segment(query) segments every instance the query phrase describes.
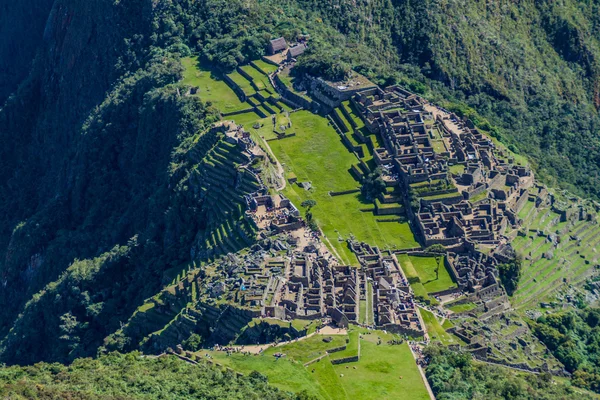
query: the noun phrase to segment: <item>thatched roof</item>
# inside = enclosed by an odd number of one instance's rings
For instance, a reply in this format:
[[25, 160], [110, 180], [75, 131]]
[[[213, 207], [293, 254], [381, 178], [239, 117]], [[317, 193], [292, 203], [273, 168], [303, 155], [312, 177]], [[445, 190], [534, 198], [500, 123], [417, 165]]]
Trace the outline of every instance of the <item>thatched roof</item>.
[[288, 53], [288, 57], [295, 58], [300, 55], [304, 53], [306, 49], [307, 48], [305, 44], [299, 44], [290, 48]]
[[279, 51], [285, 50], [287, 47], [287, 43], [285, 39], [286, 38], [281, 37], [277, 38], [270, 41], [270, 45], [269, 46], [272, 53], [275, 53]]

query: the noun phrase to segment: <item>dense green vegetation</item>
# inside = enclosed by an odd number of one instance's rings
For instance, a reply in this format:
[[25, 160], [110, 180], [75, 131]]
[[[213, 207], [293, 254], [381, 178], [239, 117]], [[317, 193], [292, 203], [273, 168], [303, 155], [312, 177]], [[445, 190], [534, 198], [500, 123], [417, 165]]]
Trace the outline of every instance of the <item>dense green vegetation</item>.
[[156, 358], [144, 358], [138, 353], [123, 355], [116, 353], [94, 359], [79, 359], [69, 366], [42, 363], [27, 367], [13, 367], [0, 369], [0, 394], [1, 398], [28, 399], [162, 399], [168, 398], [187, 399], [299, 399], [307, 400], [311, 398], [304, 394], [292, 395], [269, 386], [265, 377], [257, 373], [252, 373], [247, 377], [237, 377], [233, 371], [226, 371], [206, 364], [192, 365], [171, 356]]
[[373, 201], [381, 195], [385, 193], [386, 189], [386, 185], [381, 175], [382, 173], [381, 168], [376, 168], [371, 172], [364, 177], [362, 183], [361, 188], [361, 192], [367, 201]]
[[430, 362], [426, 370], [427, 378], [438, 400], [442, 400], [491, 398], [545, 400], [572, 398], [589, 399], [594, 398], [588, 394], [559, 382], [554, 381], [550, 374], [518, 374], [502, 367], [479, 363], [472, 360], [470, 354], [451, 351], [443, 347], [429, 346], [425, 351], [426, 355], [430, 357]]
[[596, 392], [600, 392], [600, 308], [590, 308], [584, 310], [560, 312], [541, 317], [535, 322], [531, 323], [534, 333], [564, 365], [567, 370], [573, 374], [573, 383]]
[[522, 260], [520, 256], [518, 256], [509, 262], [498, 265], [499, 276], [502, 283], [508, 295], [511, 296], [516, 290], [518, 286], [519, 280], [521, 276], [522, 264]]

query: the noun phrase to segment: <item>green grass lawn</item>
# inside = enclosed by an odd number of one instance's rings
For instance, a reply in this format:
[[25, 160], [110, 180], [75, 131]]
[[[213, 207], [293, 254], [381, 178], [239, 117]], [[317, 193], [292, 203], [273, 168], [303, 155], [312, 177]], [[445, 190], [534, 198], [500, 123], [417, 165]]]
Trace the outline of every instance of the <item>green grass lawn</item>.
[[359, 322], [362, 324], [367, 324], [367, 311], [366, 300], [360, 300], [359, 305]]
[[256, 93], [256, 89], [252, 86], [249, 80], [236, 71], [233, 72], [229, 74], [228, 73], [228, 77], [232, 79], [242, 90], [247, 96], [251, 96], [252, 94]]
[[235, 93], [222, 78], [218, 72], [214, 71], [209, 68], [199, 65], [197, 57], [188, 57], [181, 60], [185, 69], [182, 83], [199, 88], [197, 95], [204, 101], [209, 101], [223, 113], [233, 112], [251, 108], [248, 104], [241, 102]]
[[449, 167], [449, 171], [453, 174], [455, 174], [460, 175], [464, 173], [465, 167], [464, 165], [460, 164], [456, 164]]
[[445, 319], [442, 325], [442, 328], [446, 330], [450, 329], [450, 328], [454, 327], [454, 325], [449, 319]]
[[445, 146], [442, 140], [433, 140], [431, 144], [435, 153], [439, 153], [437, 154], [443, 153], [447, 151]]
[[[326, 350], [332, 349], [346, 345], [346, 335], [333, 335], [329, 336], [325, 335], [315, 335], [303, 340], [283, 346], [270, 348], [265, 351], [265, 354], [270, 355], [280, 352], [286, 354], [286, 356], [302, 363], [303, 364], [325, 354]], [[331, 337], [332, 341], [328, 343], [322, 340], [327, 337]]]
[[365, 400], [394, 399], [428, 400], [429, 397], [417, 367], [406, 342], [401, 345], [390, 346], [386, 343], [389, 338], [381, 332], [373, 332], [372, 336], [379, 335], [384, 343], [380, 345], [367, 340], [361, 340], [361, 358], [359, 362], [346, 364], [334, 365], [333, 368], [337, 375], [339, 383], [334, 386], [322, 383], [323, 388], [329, 393], [334, 393], [342, 388], [348, 399], [361, 399]]
[[373, 287], [372, 282], [368, 281], [367, 284], [368, 307], [367, 310], [367, 324], [371, 325], [374, 324], [374, 318], [373, 297]]
[[346, 240], [352, 234], [359, 240], [383, 248], [410, 248], [418, 245], [408, 223], [388, 222], [378, 222], [379, 217], [370, 212], [361, 212], [360, 208], [373, 208], [372, 203], [364, 202], [359, 194], [353, 194], [331, 197], [328, 191], [339, 191], [357, 188], [359, 184], [349, 172], [351, 165], [357, 163], [357, 158], [345, 148], [338, 135], [326, 119], [304, 110], [290, 115], [296, 136], [269, 143], [273, 151], [288, 173], [293, 173], [298, 177], [298, 181], [311, 181], [313, 186], [312, 191], [307, 191], [295, 185], [288, 185], [284, 192], [296, 205], [307, 199], [313, 199], [318, 203], [312, 210], [313, 215], [344, 262], [356, 264], [356, 259], [347, 247]]
[[[332, 365], [330, 361], [333, 357], [339, 358], [339, 352], [326, 357], [304, 368], [302, 363], [316, 358], [325, 353], [325, 350], [345, 344], [346, 335], [332, 335], [333, 341], [329, 343], [322, 342], [323, 335], [319, 335], [284, 346], [267, 349], [263, 354], [247, 356], [235, 353], [230, 356], [223, 352], [204, 350], [198, 351], [199, 355], [210, 354], [216, 362], [240, 372], [247, 374], [255, 370], [268, 377], [269, 383], [283, 390], [298, 392], [304, 390], [320, 399], [327, 400], [352, 400], [356, 399], [375, 400], [396, 399], [407, 398], [405, 394], [410, 393], [410, 399], [428, 399], [428, 395], [414, 360], [406, 343], [399, 345], [388, 345], [387, 341], [399, 337], [380, 331], [372, 331], [368, 335], [366, 330], [351, 326], [350, 331], [352, 351], [356, 354], [359, 334], [364, 333], [361, 342], [361, 359], [357, 362], [336, 365]], [[278, 360], [272, 355], [282, 351], [286, 356]], [[381, 338], [382, 344], [377, 346], [378, 338]]]
[[276, 359], [271, 353], [259, 355], [244, 355], [237, 353], [228, 356], [223, 352], [212, 352], [203, 350], [201, 354], [209, 353], [215, 361], [242, 373], [248, 374], [254, 371], [258, 371], [268, 377], [269, 383], [283, 390], [294, 392], [299, 392], [305, 390], [309, 393], [321, 399], [329, 399], [331, 398], [321, 386], [315, 384], [314, 376], [298, 361], [286, 358]]
[[421, 282], [421, 278], [412, 264], [410, 257], [406, 254], [400, 254], [397, 256], [400, 263], [402, 269], [410, 284], [417, 299], [424, 301], [428, 300], [433, 303], [438, 303], [435, 299], [429, 296], [427, 291]]
[[272, 64], [266, 62], [262, 60], [257, 60], [253, 62], [259, 68], [266, 73], [269, 74], [276, 71], [278, 67]]
[[427, 310], [421, 308], [420, 313], [426, 326], [429, 337], [432, 342], [436, 341], [440, 342], [445, 345], [456, 344], [462, 344], [461, 340], [446, 332], [434, 314]]
[[476, 304], [470, 302], [456, 305], [450, 305], [446, 308], [454, 312], [458, 313], [462, 312], [466, 312], [476, 308]]
[[420, 279], [421, 283], [428, 293], [432, 293], [456, 287], [456, 285], [453, 281], [446, 267], [445, 268], [443, 257], [439, 260], [439, 276], [436, 276], [436, 269], [438, 266], [438, 261], [433, 257], [424, 257], [410, 256], [409, 259]]
[[477, 202], [486, 198], [488, 194], [487, 191], [483, 191], [483, 192], [476, 195], [469, 199], [472, 203]]

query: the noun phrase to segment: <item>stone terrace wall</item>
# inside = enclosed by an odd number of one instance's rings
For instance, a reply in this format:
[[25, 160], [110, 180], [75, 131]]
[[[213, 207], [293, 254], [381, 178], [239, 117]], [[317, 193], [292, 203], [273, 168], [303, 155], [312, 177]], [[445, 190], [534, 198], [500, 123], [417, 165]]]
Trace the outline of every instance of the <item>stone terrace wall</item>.
[[246, 95], [242, 89], [228, 76], [224, 73], [223, 77], [225, 81], [234, 91], [238, 96], [242, 102], [245, 102], [247, 99]]
[[313, 109], [318, 108], [318, 104], [315, 103], [291, 91], [281, 80], [278, 75], [274, 75], [274, 80], [275, 86], [282, 96], [283, 98], [288, 99], [294, 103], [299, 105], [304, 108], [309, 110]]

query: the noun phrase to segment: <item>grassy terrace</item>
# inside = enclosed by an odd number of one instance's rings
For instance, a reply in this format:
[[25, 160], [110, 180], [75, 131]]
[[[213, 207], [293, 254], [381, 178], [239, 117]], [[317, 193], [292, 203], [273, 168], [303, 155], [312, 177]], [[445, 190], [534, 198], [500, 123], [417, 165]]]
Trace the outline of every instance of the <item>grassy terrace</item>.
[[[237, 371], [247, 374], [255, 370], [267, 376], [270, 383], [284, 390], [297, 392], [304, 390], [320, 399], [327, 400], [349, 400], [356, 399], [375, 400], [405, 398], [405, 393], [410, 393], [410, 399], [423, 400], [429, 399], [427, 392], [407, 344], [389, 346], [386, 342], [398, 337], [379, 331], [372, 331], [368, 334], [362, 329], [352, 326], [349, 333], [351, 341], [346, 345], [352, 348], [343, 352], [336, 352], [306, 367], [302, 364], [325, 354], [326, 350], [345, 345], [347, 335], [331, 335], [332, 341], [328, 343], [324, 342], [325, 335], [318, 335], [282, 346], [265, 350], [261, 355], [247, 356], [235, 353], [228, 357], [224, 352], [205, 350], [198, 352], [199, 356], [209, 353], [214, 361]], [[361, 357], [358, 362], [334, 365], [329, 361], [334, 358], [340, 358], [346, 351], [356, 355], [358, 348], [358, 341], [360, 339]], [[285, 357], [278, 359], [272, 355], [278, 352], [284, 353]], [[382, 344], [376, 345], [380, 337]]]
[[384, 248], [408, 248], [418, 246], [408, 223], [388, 222], [378, 222], [379, 217], [370, 212], [360, 212], [361, 208], [373, 208], [372, 204], [363, 200], [361, 194], [351, 194], [333, 197], [329, 195], [329, 191], [342, 191], [356, 188], [360, 185], [349, 172], [351, 165], [356, 163], [356, 157], [346, 149], [338, 135], [326, 119], [305, 110], [291, 114], [292, 123], [297, 136], [278, 141], [270, 142], [271, 148], [288, 173], [294, 173], [298, 178], [298, 182], [311, 181], [313, 186], [312, 191], [307, 191], [296, 185], [287, 185], [284, 193], [297, 205], [308, 199], [317, 200], [317, 206], [312, 209], [314, 216], [334, 247], [345, 262], [356, 264], [355, 257], [347, 247], [346, 240], [352, 234], [359, 240]]
[[[383, 141], [381, 139], [378, 134], [371, 134], [366, 127], [358, 112], [355, 109], [354, 105], [348, 100], [342, 103], [341, 107], [348, 112], [352, 120], [356, 125], [356, 129], [360, 131], [366, 137], [372, 141], [374, 148], [384, 147]], [[340, 114], [342, 113], [340, 110]]]
[[455, 305], [450, 305], [446, 307], [448, 309], [456, 313], [464, 312], [468, 312], [476, 307], [477, 306], [473, 303], [468, 302], [468, 303], [459, 304]]
[[421, 197], [425, 200], [429, 200], [430, 201], [435, 200], [439, 200], [448, 198], [463, 197], [460, 193], [456, 191], [457, 192], [446, 193], [435, 195]]
[[[589, 271], [598, 261], [596, 250], [600, 244], [600, 228], [596, 225], [583, 221], [579, 221], [574, 224], [564, 222], [553, 224], [558, 218], [557, 214], [545, 208], [535, 210], [533, 202], [527, 202], [518, 216], [524, 220], [524, 226], [528, 229], [526, 237], [518, 236], [513, 240], [513, 247], [524, 256], [529, 256], [531, 260], [524, 259], [522, 276], [517, 289], [511, 300], [516, 309], [524, 309], [534, 306], [539, 302], [544, 300], [567, 282], [574, 284], [585, 279]], [[560, 233], [561, 243], [557, 248], [543, 236], [537, 236], [536, 230], [547, 232], [562, 232], [566, 229], [565, 233]], [[553, 256], [549, 259], [541, 256], [552, 252]], [[572, 240], [570, 236], [577, 236], [581, 241]]]
[[436, 341], [440, 342], [445, 345], [458, 344], [464, 344], [461, 340], [451, 334], [447, 333], [440, 323], [435, 315], [429, 311], [421, 308], [420, 313], [426, 326], [429, 337], [431, 341]]
[[278, 67], [272, 64], [266, 62], [262, 60], [257, 60], [253, 62], [255, 63], [254, 64], [264, 72], [268, 74], [269, 74], [276, 71]]
[[[443, 256], [440, 260], [438, 274], [436, 274], [436, 270], [438, 263], [434, 257], [425, 257], [409, 256], [405, 254], [400, 254], [398, 258], [405, 274], [410, 282], [414, 277], [418, 277], [419, 281], [426, 293], [432, 293], [457, 287], [444, 264]], [[419, 286], [413, 284], [413, 290], [417, 291], [414, 286]]]
[[272, 87], [269, 80], [267, 76], [266, 76], [250, 65], [247, 65], [240, 68], [249, 75], [260, 90], [266, 89], [271, 90]]
[[257, 92], [251, 84], [250, 81], [236, 71], [229, 74], [228, 73], [228, 77], [232, 79], [242, 90], [247, 96], [249, 96]]
[[199, 88], [197, 95], [204, 101], [209, 101], [223, 113], [233, 112], [251, 108], [248, 104], [242, 103], [235, 93], [222, 78], [218, 72], [206, 67], [199, 65], [198, 57], [188, 57], [182, 59], [182, 63], [185, 68], [184, 77], [182, 83]]

